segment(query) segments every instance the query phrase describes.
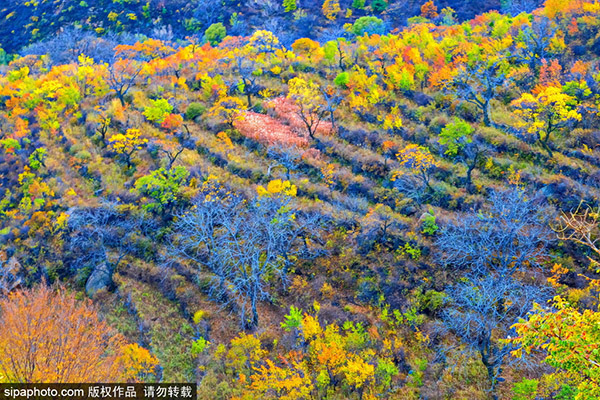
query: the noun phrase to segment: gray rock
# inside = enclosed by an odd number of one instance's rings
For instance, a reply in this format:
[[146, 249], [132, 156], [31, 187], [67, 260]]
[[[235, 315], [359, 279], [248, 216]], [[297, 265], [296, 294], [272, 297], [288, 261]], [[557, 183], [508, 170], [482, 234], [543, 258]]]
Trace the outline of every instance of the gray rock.
[[102, 263], [95, 267], [88, 279], [86, 283], [85, 289], [88, 296], [92, 297], [99, 291], [103, 289], [108, 290], [112, 284], [112, 271], [106, 263]]
[[418, 211], [417, 208], [412, 205], [406, 205], [400, 209], [400, 213], [408, 216], [412, 216], [413, 215]]

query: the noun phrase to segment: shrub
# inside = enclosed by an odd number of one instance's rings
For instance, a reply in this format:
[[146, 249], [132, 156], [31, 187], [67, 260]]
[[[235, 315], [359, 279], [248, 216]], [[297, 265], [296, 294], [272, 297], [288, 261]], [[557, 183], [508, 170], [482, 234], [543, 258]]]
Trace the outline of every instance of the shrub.
[[433, 210], [428, 210], [430, 211], [424, 215], [422, 227], [422, 232], [427, 235], [433, 235], [437, 232], [439, 228], [437, 224], [436, 223], [436, 217]]
[[536, 394], [538, 386], [538, 381], [534, 379], [528, 379], [524, 378], [522, 381], [514, 384], [513, 389], [514, 396], [513, 399], [516, 400], [531, 400], [536, 398]]
[[206, 111], [206, 107], [202, 104], [201, 103], [193, 102], [187, 108], [185, 114], [185, 118], [188, 120], [193, 120], [202, 115]]
[[350, 80], [349, 78], [349, 74], [347, 72], [343, 72], [339, 74], [335, 77], [334, 84], [342, 88], [346, 88]]
[[380, 292], [377, 284], [373, 278], [362, 278], [358, 280], [358, 285], [356, 295], [357, 299], [364, 303], [375, 304], [379, 301], [380, 296]]
[[202, 338], [198, 338], [192, 345], [191, 352], [193, 356], [197, 356], [205, 351], [209, 343], [206, 339]]
[[158, 123], [160, 124], [164, 122], [168, 114], [169, 114], [173, 111], [173, 107], [165, 98], [161, 98], [156, 100], [150, 100], [151, 104], [150, 106], [145, 107], [143, 114], [149, 121]]
[[302, 310], [291, 305], [289, 315], [285, 315], [285, 321], [281, 323], [281, 327], [287, 331], [291, 331], [292, 329], [296, 329], [300, 327], [302, 320]]
[[83, 160], [90, 160], [91, 158], [91, 153], [85, 150], [80, 150], [82, 151], [78, 151], [74, 156], [76, 158]]
[[308, 143], [307, 139], [298, 135], [288, 126], [281, 123], [277, 120], [267, 115], [251, 112], [244, 112], [241, 116], [234, 124], [235, 128], [244, 136], [252, 139], [266, 145], [271, 145], [280, 144], [286, 146], [306, 147]]

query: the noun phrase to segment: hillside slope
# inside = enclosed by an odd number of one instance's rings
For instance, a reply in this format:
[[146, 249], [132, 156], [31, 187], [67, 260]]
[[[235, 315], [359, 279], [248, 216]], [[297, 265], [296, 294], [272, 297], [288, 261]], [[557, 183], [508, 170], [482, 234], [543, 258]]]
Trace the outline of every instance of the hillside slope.
[[[600, 391], [597, 369], [598, 270], [598, 200], [600, 193], [600, 69], [600, 3], [596, 0], [569, 0], [515, 15], [488, 12], [463, 22], [432, 4], [401, 28], [386, 29], [385, 14], [345, 20], [340, 9], [333, 18], [346, 24], [337, 36], [320, 42], [304, 37], [287, 42], [268, 30], [249, 30], [246, 36], [232, 36], [217, 27], [204, 36], [185, 39], [124, 36], [80, 36], [78, 48], [39, 44], [0, 68], [0, 300], [10, 291], [44, 282], [62, 285], [92, 298], [104, 320], [128, 339], [148, 349], [160, 366], [139, 380], [198, 381], [202, 399], [300, 399], [595, 398]], [[95, 19], [94, 8], [63, 3], [76, 20]], [[121, 26], [126, 32], [145, 32], [159, 24], [138, 18], [139, 27]], [[121, 16], [142, 3], [116, 2], [102, 8], [120, 7]], [[37, 6], [41, 13], [61, 15], [53, 3], [41, 1]], [[34, 14], [17, 9], [14, 28]]]

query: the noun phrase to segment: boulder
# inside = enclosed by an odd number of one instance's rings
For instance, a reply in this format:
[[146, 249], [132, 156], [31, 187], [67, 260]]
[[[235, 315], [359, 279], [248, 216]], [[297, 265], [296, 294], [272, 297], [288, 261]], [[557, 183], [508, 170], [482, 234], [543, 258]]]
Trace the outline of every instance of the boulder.
[[85, 289], [88, 296], [93, 297], [98, 291], [103, 290], [108, 290], [112, 284], [112, 270], [106, 263], [102, 263], [95, 267], [88, 279], [86, 283]]

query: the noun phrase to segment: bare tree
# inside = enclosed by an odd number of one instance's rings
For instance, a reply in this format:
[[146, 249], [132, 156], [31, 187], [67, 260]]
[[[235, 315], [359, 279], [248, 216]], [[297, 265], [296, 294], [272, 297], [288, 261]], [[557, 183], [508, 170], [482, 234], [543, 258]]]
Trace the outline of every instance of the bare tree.
[[530, 13], [538, 7], [538, 3], [534, 0], [507, 0], [502, 7], [502, 11], [506, 13], [510, 13], [512, 16], [516, 16], [524, 12], [526, 13]]
[[69, 238], [68, 247], [74, 260], [73, 264], [76, 269], [86, 265], [95, 266], [106, 264], [111, 272], [118, 266], [125, 256], [134, 252], [139, 237], [145, 233], [149, 234], [153, 228], [153, 221], [147, 218], [144, 214], [134, 215], [121, 211], [116, 203], [106, 202], [101, 207], [93, 208], [79, 208], [70, 210], [69, 227], [71, 232]]
[[418, 204], [422, 204], [431, 198], [431, 191], [427, 190], [427, 188], [423, 181], [419, 179], [415, 176], [411, 174], [405, 174], [398, 177], [393, 183], [393, 187], [405, 196], [413, 200]]
[[240, 314], [241, 324], [244, 329], [256, 327], [259, 321], [258, 308], [259, 301], [270, 297], [269, 288], [276, 279], [286, 280], [286, 270], [293, 256], [308, 250], [307, 241], [300, 239], [314, 231], [317, 219], [311, 216], [304, 216], [294, 209], [289, 196], [267, 196], [252, 200], [247, 200], [238, 195], [231, 193], [222, 186], [207, 192], [201, 193], [194, 203], [193, 209], [179, 215], [175, 224], [172, 240], [171, 253], [174, 258], [186, 262], [191, 262], [196, 268], [210, 273], [213, 284], [210, 289], [210, 294], [221, 302], [237, 307]]
[[468, 269], [485, 275], [490, 269], [503, 276], [511, 276], [514, 272], [527, 266], [539, 266], [539, 258], [546, 254], [546, 248], [551, 239], [550, 231], [547, 227], [548, 210], [544, 210], [533, 198], [527, 196], [522, 189], [515, 188], [504, 191], [494, 191], [489, 199], [487, 206], [479, 210], [460, 217], [456, 222], [448, 224], [441, 229], [437, 244], [441, 252], [441, 262], [459, 269]]
[[600, 207], [584, 206], [583, 200], [574, 211], [562, 212], [556, 225], [551, 227], [556, 233], [559, 240], [566, 241], [570, 241], [584, 246], [591, 250], [597, 259], [587, 256], [591, 266], [597, 269], [600, 264], [600, 249], [598, 243], [600, 239]]
[[498, 90], [506, 83], [506, 74], [503, 67], [503, 63], [507, 60], [503, 58], [490, 64], [487, 60], [480, 61], [475, 63], [462, 65], [457, 68], [458, 72], [444, 87], [446, 91], [454, 94], [461, 99], [476, 106], [482, 112], [483, 118], [483, 123], [487, 126], [494, 125], [490, 115], [491, 107], [491, 101], [496, 97]]
[[272, 164], [269, 168], [269, 175], [271, 170], [275, 168], [282, 167], [285, 171], [286, 180], [292, 179], [292, 174], [298, 167], [302, 157], [299, 149], [294, 146], [286, 146], [279, 144], [278, 145], [270, 146], [267, 153], [268, 157], [274, 160], [276, 164]]
[[547, 59], [553, 54], [551, 51], [551, 43], [555, 36], [557, 30], [549, 18], [542, 16], [536, 16], [532, 22], [530, 27], [523, 29], [520, 36], [522, 45], [515, 48], [513, 55], [517, 61], [528, 64], [531, 71], [537, 75], [539, 72], [539, 68], [542, 64], [542, 60]]
[[332, 131], [336, 131], [335, 118], [335, 113], [339, 106], [343, 98], [339, 88], [335, 88], [331, 86], [326, 87], [321, 87], [321, 92], [323, 96], [325, 103], [325, 108], [329, 115], [331, 126]]
[[464, 148], [461, 155], [460, 160], [467, 168], [466, 178], [465, 185], [468, 189], [472, 182], [472, 172], [477, 166], [481, 159], [488, 154], [488, 148], [484, 140], [480, 136], [476, 135], [471, 142], [465, 144]]
[[167, 170], [171, 170], [179, 157], [185, 149], [193, 150], [195, 146], [195, 141], [192, 137], [188, 127], [184, 123], [183, 130], [178, 130], [175, 132], [168, 132], [166, 140], [152, 140], [151, 143], [150, 150], [155, 149], [159, 152], [165, 155]]
[[389, 248], [393, 248], [397, 247], [397, 239], [400, 235], [400, 232], [407, 228], [406, 224], [401, 220], [400, 215], [396, 213], [387, 205], [382, 204], [378, 204], [374, 207], [369, 209], [369, 212], [362, 218], [360, 231], [357, 235], [357, 241], [360, 247], [368, 252], [375, 244], [379, 244]]
[[[83, 54], [94, 59], [97, 62], [107, 61], [114, 56], [114, 47], [118, 44], [113, 35], [109, 34], [103, 37], [99, 37], [93, 33], [84, 31], [78, 28], [67, 27], [61, 29], [56, 36], [40, 42], [31, 45], [25, 48], [21, 52], [22, 55], [28, 55], [32, 54], [41, 55], [48, 55], [53, 65], [67, 64], [77, 62], [79, 57]], [[121, 43], [129, 41], [128, 35], [122, 35], [118, 38]]]
[[111, 90], [113, 90], [123, 106], [125, 106], [125, 97], [131, 88], [135, 86], [138, 81], [144, 67], [144, 63], [136, 60], [125, 58], [119, 58], [119, 59], [108, 64], [108, 74], [107, 81]]
[[252, 9], [260, 11], [263, 16], [267, 17], [271, 17], [278, 13], [282, 10], [281, 2], [274, 0], [250, 0], [249, 5]]
[[219, 0], [204, 0], [199, 2], [195, 9], [193, 13], [194, 18], [199, 21], [201, 25], [203, 30], [206, 30], [211, 24], [219, 22], [224, 15], [225, 11], [224, 9], [223, 2]]
[[450, 305], [444, 312], [442, 317], [446, 328], [458, 336], [467, 345], [469, 350], [477, 353], [487, 372], [492, 397], [497, 400], [496, 386], [502, 373], [502, 367], [508, 362], [507, 357], [516, 347], [511, 344], [506, 344], [498, 340], [506, 337], [511, 328], [520, 318], [524, 318], [531, 309], [534, 301], [540, 302], [547, 298], [547, 291], [533, 286], [526, 285], [511, 277], [493, 274], [484, 277], [468, 276], [463, 283], [456, 285], [449, 290]]
[[600, 255], [600, 249], [598, 246], [598, 241], [600, 238], [600, 208], [588, 206], [582, 209], [583, 201], [576, 209], [566, 213], [561, 213], [558, 224], [553, 228], [557, 233], [559, 239], [565, 241], [572, 241], [583, 245], [589, 248], [598, 255]]

